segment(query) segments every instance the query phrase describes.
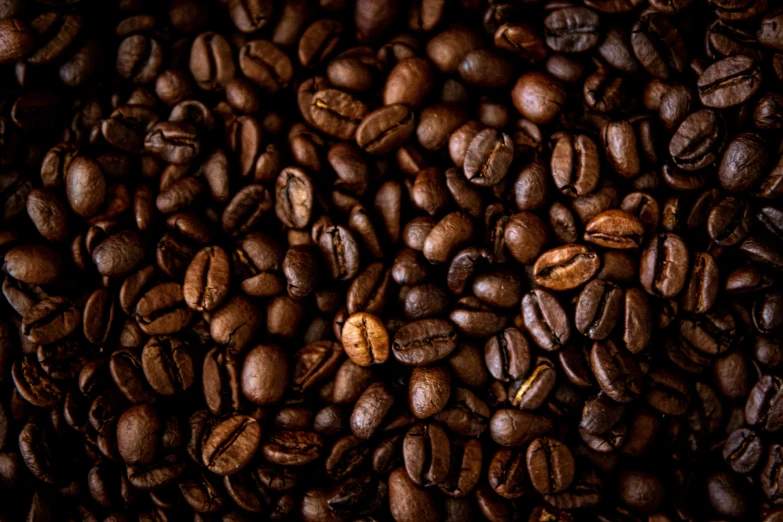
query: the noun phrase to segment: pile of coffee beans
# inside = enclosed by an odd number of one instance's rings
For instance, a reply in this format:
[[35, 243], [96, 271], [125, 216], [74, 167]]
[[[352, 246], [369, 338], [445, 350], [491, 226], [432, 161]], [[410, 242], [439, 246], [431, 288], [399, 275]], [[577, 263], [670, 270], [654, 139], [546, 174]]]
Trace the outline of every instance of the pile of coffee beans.
[[0, 522], [239, 522], [255, 520], [321, 522], [572, 522], [783, 521], [783, 8], [778, 0], [0, 0]]

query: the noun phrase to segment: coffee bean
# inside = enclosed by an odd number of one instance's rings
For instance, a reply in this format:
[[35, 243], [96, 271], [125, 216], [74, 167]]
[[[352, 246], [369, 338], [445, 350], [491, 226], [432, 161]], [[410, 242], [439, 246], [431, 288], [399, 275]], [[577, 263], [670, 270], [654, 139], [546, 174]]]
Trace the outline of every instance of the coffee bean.
[[575, 323], [578, 331], [587, 337], [594, 340], [604, 339], [610, 335], [620, 317], [623, 300], [623, 291], [616, 284], [603, 280], [593, 280], [585, 286], [578, 298], [575, 315]]
[[549, 418], [516, 409], [499, 409], [493, 415], [489, 423], [491, 437], [497, 443], [506, 447], [524, 447], [538, 437], [543, 436], [552, 431], [554, 427], [553, 421]]
[[240, 50], [238, 58], [240, 68], [245, 76], [267, 92], [274, 93], [287, 86], [293, 77], [293, 68], [289, 57], [273, 43], [265, 40], [252, 40], [244, 45]]
[[215, 91], [224, 88], [235, 75], [236, 68], [230, 45], [223, 36], [212, 32], [204, 32], [194, 40], [191, 48], [189, 64], [191, 74], [200, 88], [209, 91]]
[[723, 458], [731, 467], [735, 471], [739, 473], [749, 473], [760, 463], [763, 452], [763, 445], [760, 439], [752, 430], [745, 428], [740, 428], [731, 433], [724, 443], [723, 448]]
[[29, 341], [38, 344], [49, 344], [64, 338], [73, 332], [80, 323], [81, 315], [79, 310], [74, 303], [62, 297], [51, 297], [43, 300], [34, 305], [24, 314], [22, 322], [22, 332]]
[[185, 304], [182, 294], [182, 289], [179, 284], [172, 282], [161, 284], [151, 289], [139, 299], [135, 309], [135, 317], [142, 330], [149, 335], [159, 335], [175, 333], [181, 330], [190, 322], [192, 314]]
[[699, 77], [697, 84], [700, 99], [706, 107], [725, 108], [741, 104], [754, 95], [760, 86], [763, 78], [761, 70], [752, 58], [745, 56], [727, 57], [713, 64], [704, 71]]
[[144, 374], [153, 390], [162, 395], [172, 395], [186, 390], [192, 385], [194, 378], [194, 371], [192, 358], [186, 346], [176, 338], [157, 337], [150, 340], [143, 349], [141, 358]]
[[389, 335], [378, 317], [367, 313], [358, 313], [349, 317], [343, 327], [341, 341], [346, 354], [350, 357], [352, 361], [360, 366], [367, 366], [384, 363], [388, 359], [389, 351]]
[[321, 436], [315, 433], [306, 431], [277, 431], [265, 440], [261, 448], [264, 458], [270, 462], [280, 465], [303, 465], [319, 458], [323, 447], [323, 442]]
[[561, 246], [543, 253], [538, 257], [533, 268], [533, 273], [537, 283], [547, 288], [558, 291], [573, 289], [585, 283], [597, 272], [600, 265], [600, 259], [595, 251], [583, 245], [572, 244]]
[[312, 67], [320, 63], [330, 54], [337, 44], [342, 32], [342, 24], [338, 21], [326, 19], [322, 19], [315, 22], [306, 29], [299, 40], [298, 57], [301, 64], [306, 67]]
[[544, 21], [546, 44], [553, 50], [557, 52], [584, 52], [598, 44], [600, 19], [594, 11], [583, 7], [567, 7], [554, 10], [548, 15]]
[[575, 472], [575, 465], [573, 457], [567, 446], [555, 439], [548, 437], [542, 437], [533, 441], [528, 448], [526, 454], [527, 467], [532, 484], [536, 490], [543, 494], [557, 493], [566, 489], [573, 480]]
[[599, 178], [600, 163], [597, 148], [593, 140], [585, 135], [567, 135], [558, 139], [554, 146], [550, 165], [553, 178], [558, 189], [564, 194], [571, 197], [589, 194], [597, 185]]
[[382, 383], [374, 383], [364, 390], [356, 403], [350, 419], [350, 425], [353, 432], [356, 436], [362, 439], [369, 439], [378, 429], [394, 403], [394, 399]]
[[480, 186], [491, 186], [496, 184], [504, 178], [513, 159], [513, 146], [509, 136], [491, 129], [486, 129], [476, 134], [465, 152], [464, 168], [465, 176], [474, 184]]
[[512, 404], [523, 410], [536, 410], [542, 405], [554, 388], [556, 381], [556, 376], [554, 364], [546, 358], [540, 357], [535, 362], [530, 373], [525, 379], [512, 383], [509, 389], [509, 396]]
[[693, 171], [701, 169], [715, 162], [722, 149], [726, 139], [725, 123], [720, 113], [707, 109], [696, 111], [687, 116], [674, 133], [669, 144], [669, 153], [676, 166], [685, 171]]
[[406, 324], [396, 333], [392, 347], [394, 357], [403, 364], [411, 366], [424, 366], [445, 358], [455, 349], [457, 341], [457, 335], [454, 329], [448, 322], [438, 319], [426, 319]]
[[523, 378], [527, 373], [530, 367], [530, 350], [527, 339], [517, 328], [508, 328], [486, 341], [484, 352], [484, 359], [491, 375], [496, 379], [506, 382]]
[[641, 393], [642, 389], [641, 382], [641, 372], [632, 357], [623, 348], [619, 347], [611, 340], [604, 343], [598, 342], [594, 343], [590, 355], [590, 365], [601, 389], [611, 398], [622, 403], [629, 402]]
[[414, 115], [408, 106], [401, 104], [389, 104], [366, 115], [356, 130], [356, 142], [362, 149], [371, 154], [380, 155], [388, 153], [402, 145], [414, 131], [415, 126]]
[[779, 398], [780, 394], [780, 379], [771, 375], [763, 375], [751, 390], [745, 405], [745, 416], [748, 423], [752, 426], [760, 425], [765, 430], [771, 432], [775, 432], [781, 427]]
[[325, 89], [315, 93], [310, 104], [310, 111], [313, 122], [318, 129], [327, 134], [342, 139], [353, 139], [359, 125], [368, 113], [366, 105], [349, 94], [335, 89]]
[[427, 522], [433, 522], [440, 520], [441, 508], [435, 501], [434, 495], [419, 487], [414, 483], [403, 468], [398, 468], [389, 474], [389, 505], [391, 513], [395, 520], [399, 522], [412, 522], [420, 520]]
[[414, 368], [409, 381], [408, 401], [411, 411], [417, 418], [424, 419], [439, 413], [447, 404], [451, 391], [451, 375], [445, 367], [435, 367], [426, 368]]
[[[566, 100], [565, 90], [558, 80], [546, 74], [535, 72], [529, 72], [520, 77], [517, 81], [512, 92], [512, 102], [522, 116], [539, 125], [551, 122], [559, 113]], [[589, 33], [584, 33], [588, 36], [583, 40], [580, 33], [581, 29], [577, 29], [577, 42], [588, 42], [592, 39]], [[565, 29], [566, 45], [572, 45], [569, 43], [567, 29]], [[584, 22], [589, 24], [589, 16]], [[587, 25], [588, 31], [591, 26]], [[578, 46], [584, 43], [577, 43]]]
[[117, 425], [117, 439], [118, 449], [124, 461], [128, 464], [148, 464], [154, 460], [158, 442], [162, 428], [161, 421], [155, 409], [147, 405], [140, 405], [129, 408], [121, 415]]
[[570, 338], [571, 328], [565, 312], [555, 296], [545, 290], [537, 288], [525, 295], [522, 301], [522, 313], [525, 326], [536, 344], [541, 348], [548, 351], [554, 351], [565, 345]]
[[405, 469], [411, 480], [418, 485], [424, 487], [441, 484], [446, 480], [448, 474], [450, 462], [450, 443], [444, 430], [436, 424], [419, 424], [410, 429], [405, 436], [402, 447]]
[[591, 219], [585, 227], [585, 233], [584, 240], [605, 248], [626, 249], [639, 248], [644, 232], [644, 228], [641, 222], [633, 215], [619, 209], [612, 209], [603, 212]]
[[247, 465], [256, 452], [261, 439], [261, 426], [253, 419], [244, 415], [236, 415], [212, 427], [209, 437], [203, 442], [203, 448], [201, 457], [205, 466], [214, 473], [225, 476], [235, 473]]
[[682, 290], [687, 276], [688, 264], [688, 252], [687, 247], [681, 238], [674, 234], [660, 234], [650, 240], [641, 255], [639, 274], [640, 281], [645, 290], [652, 295], [664, 297], [674, 297]]
[[631, 34], [631, 43], [634, 54], [639, 61], [650, 74], [659, 78], [666, 79], [684, 71], [687, 62], [685, 43], [676, 26], [666, 17], [657, 13], [649, 13], [642, 15], [633, 27]]

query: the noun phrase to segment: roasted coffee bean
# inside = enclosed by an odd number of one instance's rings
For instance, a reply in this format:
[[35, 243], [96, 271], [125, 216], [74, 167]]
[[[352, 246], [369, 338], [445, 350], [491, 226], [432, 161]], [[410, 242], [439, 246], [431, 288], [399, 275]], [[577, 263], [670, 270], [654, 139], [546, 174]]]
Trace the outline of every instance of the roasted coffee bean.
[[466, 150], [464, 162], [464, 173], [468, 180], [475, 185], [482, 186], [491, 186], [496, 184], [505, 177], [513, 159], [513, 145], [509, 136], [491, 129], [486, 129], [477, 133]]
[[525, 379], [513, 382], [509, 388], [509, 397], [512, 404], [523, 410], [536, 410], [542, 405], [554, 388], [556, 383], [556, 374], [554, 364], [548, 359], [542, 357], [537, 359], [529, 374]]
[[135, 317], [142, 330], [149, 335], [158, 335], [175, 333], [185, 328], [191, 319], [192, 313], [185, 303], [180, 285], [173, 282], [161, 284], [151, 289], [138, 300], [135, 309]]
[[315, 93], [310, 104], [309, 110], [314, 123], [318, 129], [327, 134], [342, 139], [353, 139], [359, 125], [368, 113], [366, 105], [349, 94], [335, 89], [325, 89]]
[[650, 406], [662, 413], [674, 415], [680, 415], [686, 412], [690, 399], [688, 393], [690, 388], [684, 378], [680, 375], [671, 371], [665, 370], [661, 370], [650, 373], [649, 377], [650, 385], [650, 390], [646, 396], [646, 400]]
[[741, 104], [754, 95], [759, 88], [763, 78], [761, 70], [754, 59], [747, 56], [740, 55], [726, 58], [714, 63], [703, 72], [699, 77], [697, 84], [700, 99], [706, 107], [725, 108]]
[[570, 197], [581, 196], [591, 193], [599, 181], [600, 163], [596, 143], [589, 136], [579, 134], [575, 136], [567, 135], [558, 139], [554, 147], [550, 164], [553, 179], [558, 189], [565, 195]]
[[74, 303], [62, 297], [51, 297], [38, 302], [24, 313], [21, 330], [23, 335], [31, 342], [38, 344], [47, 344], [56, 342], [66, 337], [74, 331], [81, 321], [81, 313]]
[[594, 11], [583, 7], [565, 7], [551, 12], [544, 21], [546, 44], [553, 50], [557, 52], [585, 52], [598, 44], [600, 31], [600, 18]]
[[548, 351], [554, 351], [562, 347], [568, 342], [571, 332], [570, 322], [567, 317], [565, 312], [555, 296], [545, 290], [537, 288], [525, 295], [522, 301], [522, 313], [524, 324], [536, 344], [541, 348]]
[[162, 395], [172, 395], [186, 390], [192, 385], [194, 378], [194, 371], [192, 358], [186, 346], [176, 338], [160, 337], [155, 337], [146, 344], [141, 354], [142, 366], [145, 376], [153, 390]]
[[396, 149], [408, 139], [415, 129], [414, 114], [407, 105], [399, 104], [389, 104], [366, 115], [356, 130], [356, 142], [365, 151], [374, 155], [380, 155], [388, 153]]
[[590, 248], [583, 245], [572, 244], [559, 247], [543, 253], [537, 260], [533, 268], [533, 274], [537, 283], [547, 288], [558, 291], [573, 289], [585, 283], [597, 272], [600, 266], [600, 259], [597, 253]]
[[315, 433], [306, 431], [279, 431], [272, 434], [262, 445], [261, 450], [265, 459], [274, 464], [283, 465], [303, 465], [319, 458], [323, 447], [323, 442], [321, 436]]
[[731, 433], [724, 443], [723, 448], [723, 458], [731, 467], [735, 471], [739, 473], [749, 473], [760, 463], [763, 453], [763, 445], [759, 437], [752, 430], [745, 428], [740, 428]]
[[254, 419], [243, 415], [236, 415], [212, 427], [210, 434], [202, 444], [202, 453], [201, 457], [205, 466], [211, 471], [219, 475], [231, 475], [246, 466], [255, 453], [259, 445], [261, 437], [261, 427]]
[[618, 209], [612, 209], [601, 213], [590, 220], [585, 227], [584, 240], [605, 248], [624, 249], [632, 249], [640, 246], [644, 232], [644, 226], [634, 215]]
[[454, 350], [457, 344], [457, 334], [455, 330], [447, 321], [439, 319], [424, 319], [406, 325], [399, 329], [394, 337], [392, 347], [393, 355], [400, 363], [410, 366], [424, 366], [445, 358]]
[[524, 447], [538, 437], [544, 436], [555, 428], [552, 420], [543, 416], [515, 409], [506, 408], [497, 410], [493, 415], [490, 421], [490, 435], [496, 443], [506, 447]]
[[289, 57], [273, 43], [265, 40], [254, 40], [245, 44], [240, 50], [238, 58], [239, 65], [242, 72], [248, 79], [259, 86], [267, 92], [274, 93], [287, 86], [293, 77], [293, 68]]
[[[517, 81], [512, 92], [512, 102], [519, 112], [527, 119], [538, 125], [549, 123], [557, 116], [566, 100], [566, 92], [561, 83], [553, 77], [543, 73], [535, 72], [529, 72], [520, 77]], [[589, 30], [590, 24], [585, 27], [588, 31], [583, 32], [577, 21], [575, 33], [577, 45], [581, 45], [592, 40]], [[564, 41], [566, 45], [571, 45], [569, 41], [571, 36], [566, 29]], [[585, 22], [590, 23], [589, 17]]]
[[419, 520], [433, 522], [440, 519], [441, 509], [434, 498], [434, 494], [418, 486], [413, 482], [404, 468], [398, 468], [389, 474], [389, 509], [394, 519], [399, 522], [413, 522]]
[[350, 419], [350, 425], [353, 432], [356, 436], [362, 439], [369, 439], [378, 429], [394, 403], [394, 398], [387, 390], [382, 383], [374, 383], [365, 389], [357, 401]]
[[489, 372], [496, 379], [506, 382], [523, 378], [529, 370], [531, 361], [530, 349], [527, 340], [522, 332], [515, 328], [508, 328], [494, 336], [487, 341], [484, 351], [484, 359]]
[[684, 71], [687, 61], [685, 43], [676, 26], [666, 17], [657, 13], [648, 13], [642, 15], [633, 27], [631, 34], [631, 43], [634, 54], [639, 61], [650, 74], [659, 78], [666, 79]]
[[446, 406], [451, 392], [451, 374], [447, 368], [438, 366], [426, 368], [414, 368], [409, 381], [408, 403], [412, 413], [418, 418], [423, 419], [437, 414]]
[[385, 327], [378, 317], [367, 313], [360, 312], [349, 317], [342, 328], [341, 341], [345, 352], [352, 361], [360, 366], [367, 366], [384, 363], [389, 357], [389, 336]]
[[406, 472], [412, 481], [418, 485], [426, 487], [443, 483], [447, 477], [451, 461], [449, 440], [444, 430], [436, 424], [419, 424], [410, 429], [404, 437], [402, 449]]
[[575, 314], [575, 324], [580, 333], [593, 340], [602, 340], [609, 336], [620, 318], [623, 301], [623, 290], [612, 282], [598, 279], [592, 281], [585, 286], [578, 298]]
[[640, 260], [639, 275], [640, 281], [645, 290], [652, 295], [663, 297], [673, 297], [679, 294], [685, 284], [688, 268], [688, 250], [686, 245], [678, 235], [672, 234], [661, 234], [651, 239], [643, 251]]
[[194, 257], [187, 270], [182, 288], [184, 300], [189, 307], [197, 311], [211, 311], [218, 307], [225, 298], [229, 289], [230, 268], [228, 255], [221, 247], [207, 247], [201, 251]]
[[[718, 169], [718, 175], [721, 186], [729, 192], [738, 193], [748, 192], [757, 186], [761, 180], [768, 162], [768, 152], [762, 137], [752, 133], [740, 133], [726, 147]], [[737, 168], [737, 161], [741, 157], [745, 166], [741, 170]]]
[[716, 161], [726, 140], [726, 132], [725, 123], [720, 113], [707, 109], [691, 112], [680, 125], [670, 140], [668, 151], [676, 166], [685, 171], [695, 171], [708, 166]]
[[745, 405], [745, 414], [748, 424], [754, 426], [758, 425], [765, 430], [771, 432], [777, 431], [783, 424], [781, 424], [781, 411], [780, 395], [781, 383], [778, 377], [770, 375], [764, 375], [758, 381], [751, 391]]
[[272, 345], [259, 345], [248, 352], [242, 365], [241, 384], [242, 393], [249, 400], [258, 405], [272, 404], [280, 401], [284, 394], [288, 379], [288, 361], [280, 347]]
[[194, 40], [191, 48], [189, 64], [191, 74], [199, 87], [208, 91], [215, 91], [223, 88], [235, 77], [236, 68], [230, 44], [222, 35], [211, 32], [204, 32]]
[[617, 401], [624, 403], [631, 401], [642, 392], [641, 372], [638, 366], [629, 353], [611, 341], [594, 343], [590, 355], [590, 366], [600, 387], [608, 396]]
[[528, 448], [526, 454], [527, 467], [533, 487], [542, 494], [556, 493], [567, 489], [573, 480], [575, 472], [575, 465], [573, 457], [567, 446], [555, 439], [547, 437], [542, 437], [533, 441]]

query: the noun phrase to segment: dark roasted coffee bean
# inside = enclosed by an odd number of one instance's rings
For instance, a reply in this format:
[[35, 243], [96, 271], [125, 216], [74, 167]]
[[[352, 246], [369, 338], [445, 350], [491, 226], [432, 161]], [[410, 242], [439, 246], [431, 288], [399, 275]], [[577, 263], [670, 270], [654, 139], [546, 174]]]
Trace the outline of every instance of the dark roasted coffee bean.
[[450, 443], [444, 430], [436, 424], [425, 424], [417, 424], [407, 432], [404, 438], [402, 447], [405, 469], [411, 480], [418, 485], [426, 487], [443, 483], [447, 477], [451, 461], [450, 454]]
[[599, 42], [600, 26], [600, 17], [593, 11], [583, 7], [565, 7], [551, 12], [544, 21], [546, 43], [551, 49], [557, 52], [584, 52], [595, 46]]
[[542, 405], [554, 388], [556, 383], [556, 374], [554, 364], [546, 358], [540, 357], [535, 362], [528, 376], [521, 380], [513, 382], [509, 388], [509, 398], [512, 404], [523, 410], [536, 410]]
[[688, 251], [687, 247], [681, 238], [674, 234], [661, 234], [651, 239], [642, 253], [640, 261], [639, 274], [640, 281], [645, 290], [650, 294], [663, 297], [674, 297], [682, 290], [687, 276], [688, 266]]
[[580, 333], [593, 340], [602, 340], [609, 336], [620, 318], [623, 295], [623, 290], [613, 283], [599, 279], [592, 281], [586, 285], [580, 294], [577, 302], [575, 316], [575, 324]]
[[321, 436], [315, 433], [306, 431], [279, 431], [272, 434], [262, 445], [261, 450], [265, 459], [274, 464], [283, 465], [303, 465], [318, 459], [321, 455], [323, 444]]
[[676, 166], [685, 171], [695, 171], [708, 166], [716, 161], [726, 140], [726, 132], [725, 123], [720, 113], [707, 109], [692, 112], [679, 126], [670, 141], [668, 150]]
[[533, 289], [530, 293], [526, 294], [522, 301], [522, 313], [525, 326], [536, 344], [543, 349], [549, 351], [554, 351], [562, 347], [568, 342], [571, 332], [570, 322], [567, 317], [565, 312], [555, 296], [543, 289]]
[[740, 55], [723, 59], [713, 64], [704, 71], [699, 77], [697, 84], [700, 99], [706, 107], [722, 108], [731, 107], [743, 103], [755, 94], [759, 88], [763, 78], [761, 70], [754, 59], [747, 56]]
[[530, 349], [527, 340], [522, 332], [515, 328], [508, 328], [494, 336], [487, 341], [484, 351], [484, 359], [489, 372], [494, 378], [506, 382], [523, 378], [527, 373], [530, 367]]
[[599, 178], [600, 164], [597, 147], [592, 139], [585, 135], [567, 135], [558, 139], [554, 146], [550, 165], [553, 178], [558, 189], [564, 194], [571, 197], [582, 196], [591, 193], [598, 183]]
[[369, 386], [361, 395], [357, 401], [350, 419], [350, 425], [354, 434], [360, 438], [365, 439], [369, 439], [379, 427], [388, 413], [394, 402], [394, 398], [381, 383], [376, 383]]
[[491, 186], [496, 184], [505, 177], [513, 159], [513, 145], [509, 136], [491, 129], [486, 129], [477, 133], [466, 150], [464, 162], [464, 174], [471, 183], [480, 186]]
[[516, 409], [499, 409], [493, 415], [490, 421], [490, 435], [495, 442], [506, 447], [525, 447], [536, 438], [543, 436], [552, 431], [554, 427], [553, 421], [549, 418]]
[[527, 449], [526, 458], [527, 466], [532, 484], [536, 490], [543, 494], [557, 493], [568, 488], [573, 480], [575, 472], [575, 465], [573, 457], [567, 446], [555, 439], [547, 437], [542, 437], [533, 441]]
[[590, 355], [590, 365], [601, 389], [610, 397], [619, 402], [630, 402], [642, 392], [641, 371], [631, 355], [612, 341], [594, 343]]
[[254, 419], [243, 415], [236, 415], [214, 426], [208, 438], [204, 439], [201, 457], [205, 466], [211, 471], [219, 475], [229, 475], [237, 472], [246, 466], [255, 453], [259, 445], [261, 437], [261, 427]]
[[739, 473], [750, 473], [761, 461], [763, 453], [763, 444], [758, 436], [752, 430], [745, 428], [740, 428], [731, 433], [724, 443], [723, 448], [723, 458], [731, 467], [735, 471]]
[[631, 43], [635, 56], [650, 74], [659, 78], [666, 79], [684, 71], [687, 61], [685, 43], [676, 26], [666, 17], [657, 13], [650, 13], [642, 15], [633, 27], [631, 34]]
[[770, 375], [764, 375], [758, 381], [751, 391], [745, 405], [745, 414], [748, 424], [754, 426], [758, 425], [765, 430], [770, 432], [774, 432], [780, 429], [783, 424], [783, 403], [781, 403], [781, 382], [778, 377]]
[[457, 344], [457, 334], [454, 328], [446, 321], [439, 319], [424, 319], [407, 324], [399, 329], [394, 337], [392, 348], [394, 357], [403, 364], [410, 366], [424, 366], [445, 358], [453, 351]]

